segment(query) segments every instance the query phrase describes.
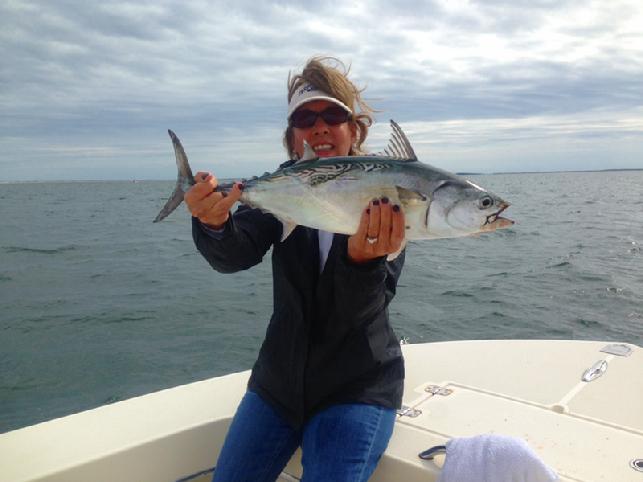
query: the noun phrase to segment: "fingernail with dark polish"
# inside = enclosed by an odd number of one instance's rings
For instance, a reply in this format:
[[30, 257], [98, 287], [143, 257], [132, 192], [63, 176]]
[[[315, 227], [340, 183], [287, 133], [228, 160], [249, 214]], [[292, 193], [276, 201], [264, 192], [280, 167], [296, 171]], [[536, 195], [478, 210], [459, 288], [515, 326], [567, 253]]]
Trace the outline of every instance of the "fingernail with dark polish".
[[392, 208], [394, 212], [399, 212], [400, 210], [400, 206], [396, 204]]
[[245, 187], [243, 183], [239, 183], [238, 186], [239, 190], [243, 191]]
[[370, 208], [367, 208], [366, 211], [367, 214], [370, 214]]
[[387, 197], [382, 197], [381, 200], [382, 204], [388, 204], [389, 200]]
[[373, 202], [372, 202], [374, 206], [378, 206], [380, 202], [380, 201], [376, 199], [377, 200], [373, 200]]

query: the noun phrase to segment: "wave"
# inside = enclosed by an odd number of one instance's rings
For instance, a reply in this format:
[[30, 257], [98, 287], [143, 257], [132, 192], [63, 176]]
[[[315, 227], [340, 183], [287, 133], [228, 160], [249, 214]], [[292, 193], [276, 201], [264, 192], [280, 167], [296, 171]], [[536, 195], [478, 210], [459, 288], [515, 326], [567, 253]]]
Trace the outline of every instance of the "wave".
[[65, 246], [57, 248], [50, 249], [32, 248], [17, 246], [6, 246], [2, 248], [7, 254], [24, 253], [49, 254], [56, 254], [68, 251], [72, 251], [77, 248], [74, 246]]
[[155, 317], [147, 314], [137, 315], [136, 314], [115, 316], [114, 314], [106, 312], [97, 314], [77, 316], [69, 318], [66, 321], [70, 323], [79, 324], [92, 324], [96, 325], [111, 324], [118, 324], [123, 323], [144, 321], [153, 319]]
[[556, 264], [548, 266], [548, 268], [554, 268], [563, 267], [571, 265], [572, 264], [568, 261], [563, 261]]
[[466, 297], [468, 297], [466, 298], [475, 296], [469, 292], [460, 291], [456, 290], [448, 290], [446, 291], [441, 293], [441, 295], [446, 296]]
[[573, 320], [574, 323], [579, 324], [585, 327], [592, 328], [597, 327], [602, 325], [603, 324], [599, 321], [596, 320], [580, 317]]

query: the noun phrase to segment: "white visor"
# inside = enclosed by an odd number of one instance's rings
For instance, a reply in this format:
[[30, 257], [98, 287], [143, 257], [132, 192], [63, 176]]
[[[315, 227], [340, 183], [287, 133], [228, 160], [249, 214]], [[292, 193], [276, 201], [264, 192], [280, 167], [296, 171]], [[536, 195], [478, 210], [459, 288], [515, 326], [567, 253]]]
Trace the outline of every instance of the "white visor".
[[317, 100], [325, 100], [336, 104], [344, 109], [349, 113], [352, 114], [352, 110], [341, 101], [318, 89], [310, 84], [306, 84], [298, 89], [293, 95], [289, 103], [287, 119], [290, 119], [291, 115], [302, 105], [309, 102]]

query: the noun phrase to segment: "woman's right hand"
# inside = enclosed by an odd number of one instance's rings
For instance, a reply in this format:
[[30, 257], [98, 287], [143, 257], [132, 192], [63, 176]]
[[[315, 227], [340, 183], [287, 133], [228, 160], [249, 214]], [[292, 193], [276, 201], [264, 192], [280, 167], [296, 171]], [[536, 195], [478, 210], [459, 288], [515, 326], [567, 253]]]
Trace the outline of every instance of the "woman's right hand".
[[221, 229], [228, 219], [230, 214], [230, 210], [234, 204], [241, 196], [243, 188], [243, 184], [239, 183], [235, 183], [232, 189], [229, 193], [213, 192], [218, 185], [216, 177], [211, 173], [205, 172], [198, 172], [194, 177], [196, 182], [184, 196], [184, 200], [191, 214], [205, 224], [215, 229]]

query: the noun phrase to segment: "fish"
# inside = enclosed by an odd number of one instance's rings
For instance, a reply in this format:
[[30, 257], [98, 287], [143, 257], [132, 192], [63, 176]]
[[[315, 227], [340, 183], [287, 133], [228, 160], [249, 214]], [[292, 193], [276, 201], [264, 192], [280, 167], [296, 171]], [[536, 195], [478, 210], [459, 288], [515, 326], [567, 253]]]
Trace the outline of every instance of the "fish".
[[[333, 233], [353, 234], [357, 231], [362, 213], [371, 200], [387, 197], [391, 203], [399, 205], [405, 215], [405, 241], [462, 237], [508, 228], [515, 222], [500, 215], [511, 205], [497, 195], [462, 177], [419, 161], [409, 141], [399, 125], [391, 119], [391, 136], [385, 151], [372, 155], [318, 158], [307, 143], [301, 160], [286, 162], [273, 172], [243, 180], [244, 189], [240, 199], [241, 203], [274, 215], [283, 225], [281, 241], [285, 240], [298, 224]], [[195, 182], [184, 148], [176, 135], [169, 130], [175, 153], [178, 175], [174, 191], [154, 221], [162, 220], [181, 204], [184, 195]], [[233, 187], [233, 183], [220, 185], [214, 190], [226, 193]]]

